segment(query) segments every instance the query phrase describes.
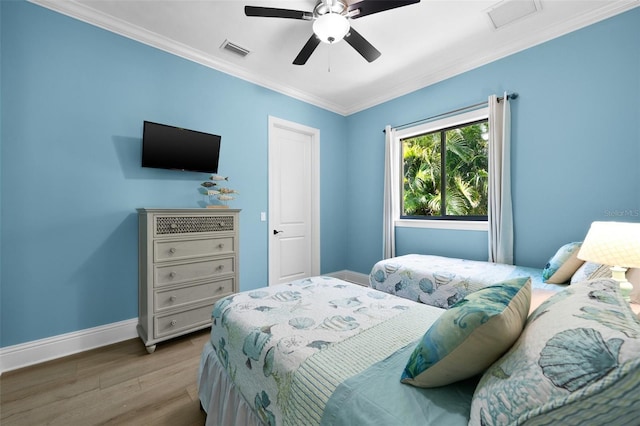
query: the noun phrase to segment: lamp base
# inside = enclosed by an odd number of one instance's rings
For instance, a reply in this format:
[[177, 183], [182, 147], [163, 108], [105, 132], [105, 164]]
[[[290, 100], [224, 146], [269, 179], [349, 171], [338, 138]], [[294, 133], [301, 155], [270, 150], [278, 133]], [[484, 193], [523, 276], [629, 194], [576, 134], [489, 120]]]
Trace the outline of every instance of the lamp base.
[[633, 290], [633, 287], [631, 283], [626, 280], [626, 274], [627, 268], [616, 266], [610, 268], [612, 275], [612, 279], [613, 279], [619, 282], [620, 288], [621, 293], [624, 300], [630, 302], [630, 295]]

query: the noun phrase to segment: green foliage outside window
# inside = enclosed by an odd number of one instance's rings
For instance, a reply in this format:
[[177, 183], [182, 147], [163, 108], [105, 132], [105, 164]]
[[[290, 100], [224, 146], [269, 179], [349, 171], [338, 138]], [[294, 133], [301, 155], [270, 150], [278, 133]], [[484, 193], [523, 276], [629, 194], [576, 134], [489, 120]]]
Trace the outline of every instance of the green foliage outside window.
[[403, 201], [402, 216], [407, 217], [443, 217], [486, 218], [488, 209], [488, 143], [485, 139], [488, 131], [487, 120], [454, 128], [446, 129], [409, 138], [402, 140], [403, 172]]

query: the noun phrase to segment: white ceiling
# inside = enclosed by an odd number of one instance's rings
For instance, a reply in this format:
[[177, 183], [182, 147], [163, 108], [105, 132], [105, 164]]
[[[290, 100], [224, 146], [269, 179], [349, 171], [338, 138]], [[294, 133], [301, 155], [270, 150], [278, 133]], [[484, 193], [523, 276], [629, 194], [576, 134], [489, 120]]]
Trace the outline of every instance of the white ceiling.
[[[292, 65], [293, 60], [312, 33], [310, 21], [244, 16], [244, 5], [273, 7], [312, 11], [316, 1], [310, 0], [30, 0], [35, 3], [227, 73], [344, 115], [356, 112], [447, 78], [633, 8], [640, 6], [640, 0], [452, 0], [423, 0], [419, 3], [351, 20], [351, 25], [383, 54], [373, 63], [368, 63], [345, 41], [330, 45], [321, 43], [304, 66]], [[539, 11], [496, 29], [486, 12], [505, 5], [504, 11], [521, 1], [535, 2]], [[225, 39], [251, 51], [243, 58], [220, 48]]]

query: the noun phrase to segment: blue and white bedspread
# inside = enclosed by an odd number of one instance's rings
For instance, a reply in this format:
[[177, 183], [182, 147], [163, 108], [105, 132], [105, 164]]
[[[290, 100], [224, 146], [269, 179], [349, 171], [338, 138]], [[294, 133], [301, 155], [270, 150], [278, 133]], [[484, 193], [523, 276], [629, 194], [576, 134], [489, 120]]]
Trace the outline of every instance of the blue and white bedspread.
[[447, 309], [470, 293], [507, 279], [528, 276], [532, 277], [532, 288], [556, 291], [564, 289], [566, 285], [550, 284], [544, 282], [542, 276], [542, 269], [446, 257], [427, 255], [410, 254], [383, 260], [375, 264], [369, 276], [369, 283], [372, 288], [425, 304]]
[[[329, 277], [317, 277], [237, 294], [221, 300], [214, 306], [211, 342], [220, 363], [226, 371], [234, 385], [265, 425], [310, 425], [319, 424], [332, 413], [325, 413], [325, 407], [335, 390], [342, 384], [416, 341], [443, 311], [439, 309]], [[399, 384], [401, 368], [388, 372], [387, 381]], [[331, 406], [341, 407], [334, 399]], [[388, 395], [380, 395], [380, 399], [388, 399]]]

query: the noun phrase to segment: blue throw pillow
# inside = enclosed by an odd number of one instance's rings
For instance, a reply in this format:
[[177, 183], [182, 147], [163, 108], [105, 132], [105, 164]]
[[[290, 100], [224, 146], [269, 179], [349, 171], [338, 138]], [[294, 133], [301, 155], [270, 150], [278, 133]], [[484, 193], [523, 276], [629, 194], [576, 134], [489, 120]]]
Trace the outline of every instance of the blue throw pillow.
[[568, 282], [572, 276], [582, 265], [584, 261], [577, 258], [578, 253], [582, 244], [581, 242], [574, 242], [563, 245], [548, 262], [543, 270], [542, 276], [546, 283], [564, 284]]
[[484, 371], [505, 352], [511, 347], [521, 333], [529, 311], [531, 299], [531, 279], [527, 276], [506, 281], [471, 293], [440, 316], [424, 335], [410, 357], [401, 377], [401, 381], [414, 386], [427, 388], [441, 386], [471, 377]]

